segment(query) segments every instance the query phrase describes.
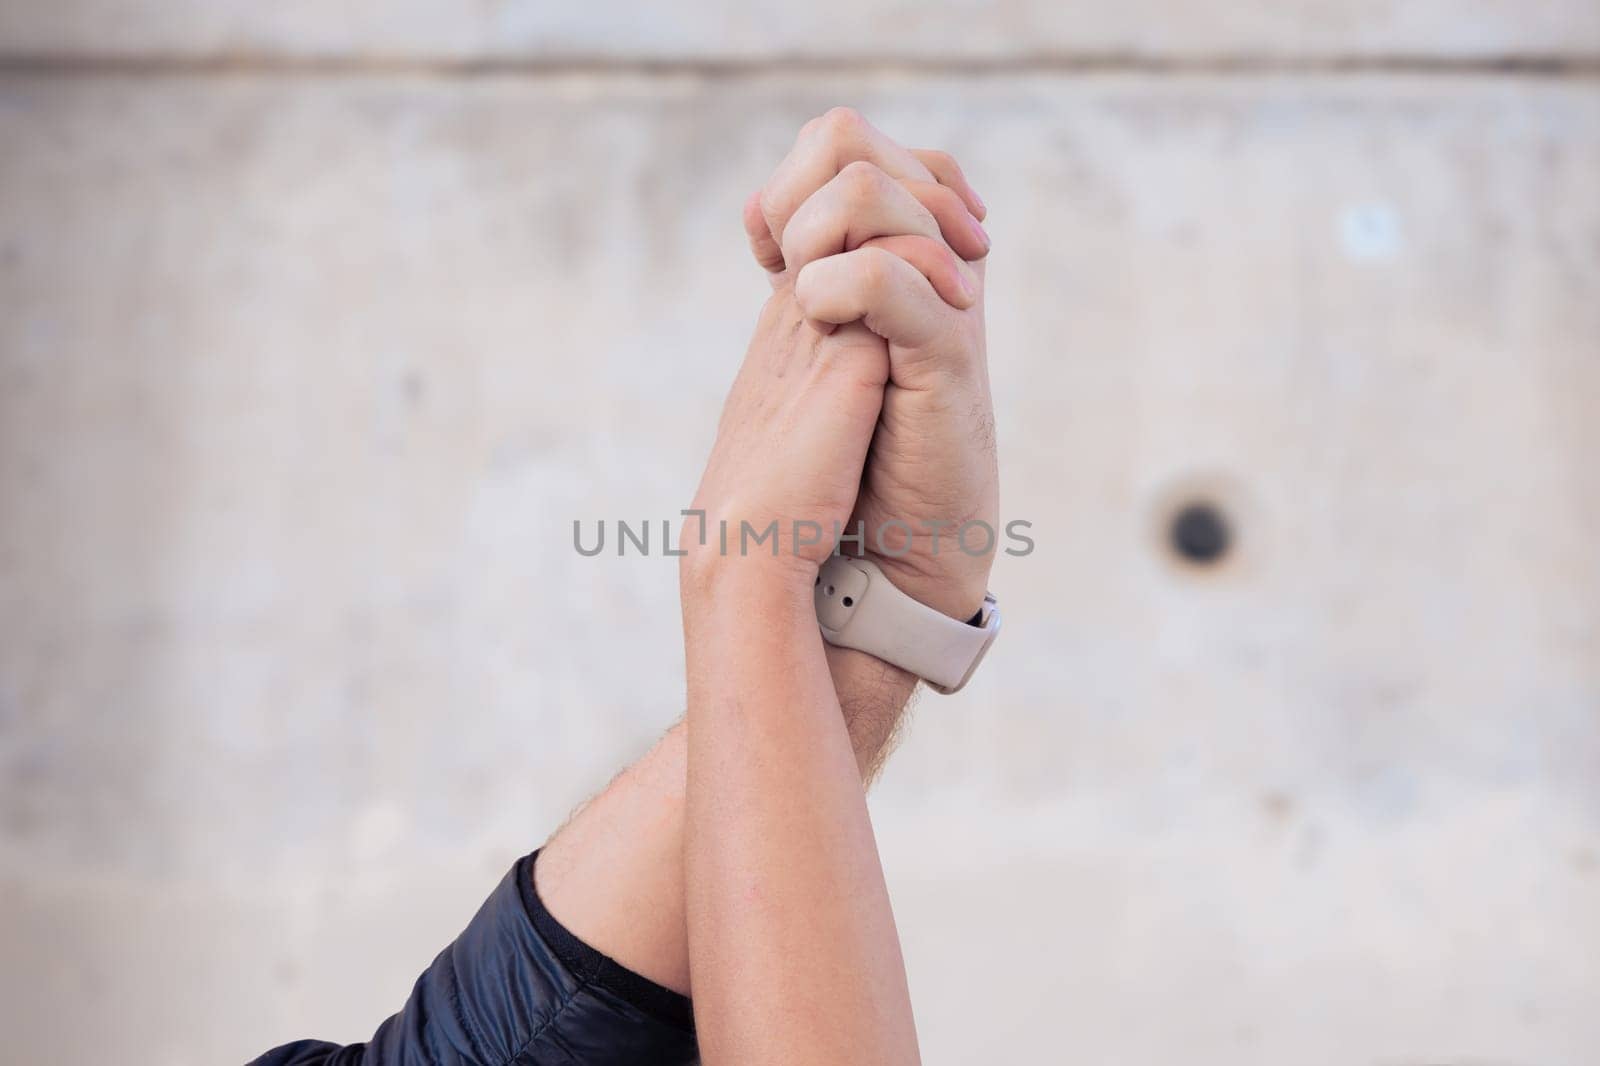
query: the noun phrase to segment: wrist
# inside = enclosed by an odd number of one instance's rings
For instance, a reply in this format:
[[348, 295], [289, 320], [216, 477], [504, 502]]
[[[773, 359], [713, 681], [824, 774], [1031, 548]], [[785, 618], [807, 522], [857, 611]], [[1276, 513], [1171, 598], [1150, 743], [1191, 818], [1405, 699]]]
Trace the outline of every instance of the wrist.
[[964, 622], [972, 618], [981, 608], [988, 590], [988, 579], [991, 561], [988, 557], [962, 556], [962, 567], [928, 566], [926, 561], [910, 555], [896, 557], [870, 552], [864, 556], [874, 562], [896, 588], [913, 599], [946, 615]]
[[798, 621], [812, 628], [816, 627], [812, 591], [816, 576], [816, 564], [795, 556], [740, 555], [705, 552], [686, 555], [680, 563], [680, 593], [686, 625], [704, 617], [720, 618], [737, 627], [756, 617], [788, 622]]
[[824, 651], [863, 781], [871, 782], [894, 747], [900, 724], [919, 682], [915, 675], [862, 651], [827, 644]]

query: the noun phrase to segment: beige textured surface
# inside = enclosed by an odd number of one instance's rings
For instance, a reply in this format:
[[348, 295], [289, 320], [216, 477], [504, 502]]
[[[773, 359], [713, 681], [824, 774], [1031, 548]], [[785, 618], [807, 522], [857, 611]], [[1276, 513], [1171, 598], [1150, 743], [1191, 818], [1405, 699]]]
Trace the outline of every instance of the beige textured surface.
[[214, 0], [38, 0], [0, 5], [0, 42], [14, 51], [138, 55], [154, 51], [187, 55], [408, 56], [465, 58], [730, 60], [738, 63], [776, 58], [892, 57], [919, 62], [935, 59], [1057, 58], [1107, 54], [1179, 59], [1228, 56], [1349, 58], [1409, 55], [1440, 58], [1557, 56], [1595, 58], [1600, 51], [1600, 7], [1591, 0], [1234, 0], [1224, 3], [1142, 0], [1090, 4], [1043, 0], [866, 3], [832, 0], [805, 3], [698, 0], [693, 3], [572, 4], [513, 0], [401, 0], [225, 2]]
[[[0, 87], [0, 846], [0, 1021], [6, 1061], [84, 1063], [175, 1066], [237, 1061], [279, 1039], [365, 1036], [512, 861], [677, 713], [681, 678], [671, 562], [575, 556], [571, 521], [670, 515], [687, 496], [764, 283], [747, 264], [736, 209], [807, 115], [849, 99], [899, 137], [957, 151], [993, 208], [992, 343], [1005, 464], [1005, 516], [1034, 522], [1037, 553], [1000, 564], [1008, 631], [969, 693], [922, 702], [915, 731], [874, 799], [929, 1062], [1591, 1064], [1600, 1046], [1600, 101], [1593, 82], [1438, 78], [682, 77], [11, 77]], [[1237, 518], [1244, 544], [1226, 571], [1203, 578], [1170, 565], [1156, 535], [1164, 509], [1191, 487], [1216, 494]]]

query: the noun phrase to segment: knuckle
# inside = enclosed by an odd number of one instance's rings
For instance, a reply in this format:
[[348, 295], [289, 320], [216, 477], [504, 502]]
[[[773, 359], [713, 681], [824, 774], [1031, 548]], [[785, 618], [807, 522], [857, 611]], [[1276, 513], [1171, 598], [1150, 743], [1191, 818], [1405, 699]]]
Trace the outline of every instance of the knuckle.
[[869, 162], [861, 161], [853, 161], [844, 167], [840, 174], [840, 179], [847, 202], [854, 207], [859, 207], [879, 196], [883, 187], [885, 176], [877, 166]]
[[820, 117], [821, 131], [836, 143], [849, 143], [861, 138], [866, 126], [866, 120], [856, 109], [846, 106], [836, 106]]
[[879, 297], [887, 291], [892, 283], [895, 257], [891, 253], [879, 247], [863, 248], [861, 260], [858, 270], [858, 279], [864, 293], [870, 298]]
[[853, 160], [845, 165], [840, 172], [840, 176], [849, 181], [876, 184], [882, 172], [875, 164], [865, 160]]
[[821, 118], [833, 129], [857, 129], [864, 123], [864, 118], [855, 108], [845, 105], [831, 107]]

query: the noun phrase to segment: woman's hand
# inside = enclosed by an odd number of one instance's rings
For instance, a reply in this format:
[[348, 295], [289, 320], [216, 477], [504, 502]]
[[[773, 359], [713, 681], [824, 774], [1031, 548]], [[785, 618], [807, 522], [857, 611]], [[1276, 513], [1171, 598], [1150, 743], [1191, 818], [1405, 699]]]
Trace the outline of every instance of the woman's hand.
[[684, 521], [680, 537], [685, 607], [722, 573], [756, 569], [808, 587], [820, 563], [832, 551], [834, 529], [843, 525], [855, 504], [865, 457], [879, 415], [888, 374], [888, 356], [880, 340], [858, 324], [823, 333], [807, 322], [791, 285], [777, 288], [763, 309], [756, 331], [724, 406], [715, 443], [694, 500], [693, 514]]

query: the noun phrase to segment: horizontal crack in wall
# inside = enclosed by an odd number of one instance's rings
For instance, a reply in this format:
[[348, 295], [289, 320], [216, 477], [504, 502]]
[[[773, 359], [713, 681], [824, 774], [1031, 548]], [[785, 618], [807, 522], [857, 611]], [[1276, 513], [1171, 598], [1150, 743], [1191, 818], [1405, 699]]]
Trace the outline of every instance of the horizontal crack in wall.
[[103, 54], [0, 51], [0, 75], [199, 77], [231, 75], [349, 77], [419, 76], [444, 78], [593, 76], [606, 77], [687, 75], [708, 78], [753, 78], [808, 73], [869, 76], [901, 74], [947, 77], [979, 77], [1035, 74], [1078, 75], [1109, 74], [1257, 76], [1390, 74], [1589, 79], [1600, 77], [1600, 54], [1556, 55], [1524, 54], [1448, 56], [1409, 54], [1280, 55], [1245, 53], [1183, 56], [1133, 53], [1083, 53], [981, 57], [857, 56], [838, 58], [781, 55], [768, 58], [660, 58], [629, 56], [518, 56], [444, 57], [400, 54], [178, 53]]

